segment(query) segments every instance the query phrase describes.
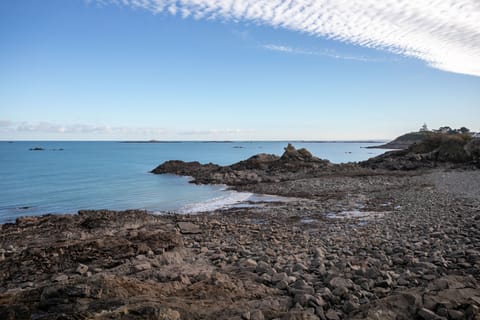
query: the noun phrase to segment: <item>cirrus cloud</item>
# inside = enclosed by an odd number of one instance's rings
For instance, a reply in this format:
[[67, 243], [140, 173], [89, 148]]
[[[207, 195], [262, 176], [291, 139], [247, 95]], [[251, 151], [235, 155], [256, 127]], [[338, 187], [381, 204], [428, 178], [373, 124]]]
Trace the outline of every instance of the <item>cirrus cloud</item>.
[[231, 21], [251, 21], [260, 24], [289, 29], [365, 47], [384, 50], [405, 56], [420, 59], [433, 68], [456, 73], [480, 76], [480, 2], [476, 0], [354, 0], [181, 0], [96, 0], [97, 3], [106, 4], [110, 3], [149, 10], [154, 13], [165, 13], [198, 19], [213, 19]]
[[167, 132], [164, 128], [146, 127], [114, 126], [105, 125], [78, 124], [62, 124], [44, 121], [36, 122], [26, 122], [28, 121], [15, 122], [7, 120], [0, 120], [0, 132], [38, 133], [67, 134], [109, 134], [114, 135], [118, 134], [137, 135], [159, 135]]
[[251, 134], [255, 132], [254, 130], [240, 129], [201, 129], [175, 130], [158, 127], [118, 126], [100, 125], [76, 123], [74, 124], [63, 124], [46, 121], [35, 122], [25, 121], [13, 121], [0, 119], [0, 139], [5, 138], [4, 136], [12, 136], [12, 134], [22, 134], [29, 139], [45, 136], [63, 138], [68, 138], [75, 137], [81, 139], [87, 137], [125, 139], [137, 138], [142, 139], [150, 139], [153, 137], [156, 139], [178, 139], [187, 136], [192, 136], [196, 138], [215, 139], [222, 139], [225, 137], [236, 138]]

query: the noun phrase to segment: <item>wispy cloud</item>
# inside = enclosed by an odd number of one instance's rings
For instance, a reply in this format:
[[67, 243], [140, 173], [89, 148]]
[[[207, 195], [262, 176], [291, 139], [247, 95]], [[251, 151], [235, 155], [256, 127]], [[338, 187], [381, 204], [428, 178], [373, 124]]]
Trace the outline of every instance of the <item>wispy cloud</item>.
[[160, 139], [167, 138], [171, 138], [175, 139], [187, 136], [197, 138], [217, 138], [221, 139], [226, 137], [235, 138], [242, 135], [254, 133], [254, 130], [230, 129], [203, 129], [181, 130], [175, 130], [156, 127], [115, 126], [103, 125], [81, 124], [62, 124], [46, 121], [38, 122], [16, 121], [4, 120], [0, 119], [0, 133], [10, 136], [19, 134], [33, 138], [46, 135], [57, 137], [62, 139], [72, 137], [77, 138], [92, 137], [117, 139], [115, 138], [137, 138], [146, 139], [155, 138]]
[[31, 133], [39, 133], [60, 134], [64, 135], [73, 134], [88, 134], [111, 135], [132, 135], [136, 136], [141, 135], [158, 135], [163, 134], [167, 131], [163, 128], [143, 127], [115, 126], [82, 124], [65, 124], [67, 125], [49, 122], [15, 122], [7, 120], [0, 120], [0, 130], [4, 132]]
[[375, 48], [422, 60], [432, 67], [445, 71], [480, 76], [480, 2], [476, 0], [381, 0], [253, 0], [95, 0], [103, 4], [110, 3], [148, 10], [154, 13], [166, 13], [199, 19], [212, 19], [232, 21], [248, 20], [255, 23], [280, 27], [370, 48]]
[[292, 54], [319, 56], [343, 60], [351, 60], [365, 62], [379, 62], [386, 61], [381, 59], [373, 58], [362, 56], [358, 56], [342, 54], [336, 52], [332, 50], [328, 50], [318, 51], [308, 50], [282, 45], [266, 44], [261, 46], [268, 50], [275, 51]]
[[244, 133], [246, 131], [239, 129], [210, 129], [206, 130], [194, 130], [180, 131], [179, 134], [182, 135], [205, 136], [220, 136], [237, 135], [241, 133]]

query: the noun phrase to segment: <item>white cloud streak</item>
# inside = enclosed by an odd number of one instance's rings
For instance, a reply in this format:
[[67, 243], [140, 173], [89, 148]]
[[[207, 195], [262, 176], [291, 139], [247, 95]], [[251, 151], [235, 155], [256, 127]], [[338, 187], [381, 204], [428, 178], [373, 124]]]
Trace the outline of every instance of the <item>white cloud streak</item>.
[[294, 54], [307, 55], [327, 57], [335, 59], [346, 60], [352, 60], [364, 62], [377, 62], [386, 61], [380, 59], [372, 58], [361, 56], [357, 56], [341, 54], [337, 53], [332, 50], [314, 51], [282, 45], [266, 44], [261, 47], [268, 50], [275, 51], [285, 53]]
[[136, 137], [148, 139], [153, 138], [175, 138], [187, 136], [191, 136], [203, 138], [209, 138], [236, 137], [245, 134], [250, 134], [254, 132], [253, 130], [232, 129], [216, 129], [184, 130], [172, 130], [155, 127], [110, 126], [106, 125], [76, 124], [60, 124], [46, 121], [38, 122], [16, 121], [4, 120], [0, 119], [0, 134], [19, 134], [26, 135], [33, 138], [39, 135], [45, 135], [54, 136], [62, 138], [75, 137], [86, 137], [97, 136], [101, 138], [136, 138]]
[[179, 134], [183, 135], [204, 136], [209, 136], [213, 135], [214, 136], [233, 135], [237, 135], [245, 132], [244, 130], [236, 129], [210, 129], [206, 130], [196, 130], [180, 131]]
[[212, 19], [230, 21], [251, 21], [255, 23], [293, 30], [365, 47], [383, 50], [424, 61], [433, 68], [456, 73], [480, 76], [480, 2], [476, 0], [177, 0], [97, 0], [98, 3], [110, 3], [148, 10], [156, 14], [164, 12], [169, 14], [198, 19]]
[[87, 134], [110, 135], [134, 135], [132, 136], [141, 135], [160, 135], [166, 133], [166, 130], [162, 128], [144, 127], [113, 126], [103, 125], [77, 124], [69, 124], [65, 125], [42, 121], [44, 122], [15, 122], [7, 120], [0, 120], [0, 131], [14, 133], [14, 132], [21, 133], [43, 133], [67, 135], [72, 134]]

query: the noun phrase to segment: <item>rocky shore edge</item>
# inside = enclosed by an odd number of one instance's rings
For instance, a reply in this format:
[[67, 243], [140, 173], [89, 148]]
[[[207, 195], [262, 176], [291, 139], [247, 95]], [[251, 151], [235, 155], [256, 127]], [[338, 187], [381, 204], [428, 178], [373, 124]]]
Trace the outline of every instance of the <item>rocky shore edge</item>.
[[[281, 157], [260, 155], [228, 167], [196, 164], [178, 165], [172, 162], [159, 168], [166, 172], [193, 176], [197, 183], [227, 182], [233, 187], [261, 193], [295, 196], [296, 200], [255, 207], [237, 208], [196, 215], [150, 215], [143, 211], [80, 211], [78, 215], [54, 215], [20, 218], [14, 223], [1, 225], [0, 242], [0, 319], [329, 319], [480, 319], [480, 174], [478, 170], [455, 169], [456, 164], [449, 163], [413, 170], [370, 168], [367, 163], [335, 165], [289, 146]], [[443, 187], [448, 178], [448, 188]]]

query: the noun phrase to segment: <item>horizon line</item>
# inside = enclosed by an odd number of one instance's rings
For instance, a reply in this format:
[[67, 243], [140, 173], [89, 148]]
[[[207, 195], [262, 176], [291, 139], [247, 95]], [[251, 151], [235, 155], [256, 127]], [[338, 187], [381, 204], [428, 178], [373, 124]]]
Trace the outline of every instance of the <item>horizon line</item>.
[[9, 143], [18, 142], [108, 142], [131, 143], [171, 143], [194, 142], [236, 143], [243, 142], [302, 142], [311, 143], [346, 142], [369, 143], [377, 143], [381, 142], [390, 141], [390, 139], [361, 139], [357, 140], [349, 139], [324, 139], [326, 140], [318, 139], [276, 139], [272, 140], [268, 139], [264, 139], [240, 140], [159, 140], [155, 139], [141, 140], [110, 139], [83, 139], [74, 140], [64, 139], [0, 139], [0, 142], [5, 142]]

